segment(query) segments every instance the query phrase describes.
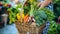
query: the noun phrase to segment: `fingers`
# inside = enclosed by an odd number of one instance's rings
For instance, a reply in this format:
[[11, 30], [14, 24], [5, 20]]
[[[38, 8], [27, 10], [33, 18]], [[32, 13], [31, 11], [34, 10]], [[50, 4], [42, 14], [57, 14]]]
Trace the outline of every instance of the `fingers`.
[[40, 7], [41, 3], [39, 2], [37, 6], [38, 7]]

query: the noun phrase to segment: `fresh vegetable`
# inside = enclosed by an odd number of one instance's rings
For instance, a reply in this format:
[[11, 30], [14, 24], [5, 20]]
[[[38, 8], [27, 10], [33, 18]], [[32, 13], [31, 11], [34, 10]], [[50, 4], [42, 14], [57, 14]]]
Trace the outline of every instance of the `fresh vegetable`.
[[19, 10], [15, 8], [11, 8], [7, 10], [10, 11], [9, 16], [9, 21], [10, 19], [9, 24], [10, 24], [14, 23], [16, 20], [16, 16], [18, 12], [19, 14]]
[[24, 23], [28, 22], [29, 18], [29, 15], [27, 13], [24, 17]]
[[44, 10], [47, 16], [47, 20], [51, 20], [50, 21], [54, 19], [55, 17], [54, 12], [46, 8], [41, 9], [43, 12]]
[[[44, 11], [40, 10], [38, 10], [34, 12], [34, 17], [36, 21], [37, 26], [39, 26], [45, 23], [45, 21], [47, 17], [47, 16]], [[44, 21], [44, 19], [45, 19], [45, 20]]]
[[[39, 8], [35, 5], [37, 5], [37, 1], [36, 0], [32, 0], [32, 1], [30, 0], [29, 1], [31, 5], [30, 6], [30, 14], [31, 18], [33, 15], [36, 21], [34, 22], [38, 25], [36, 26], [39, 26], [45, 23], [45, 21], [49, 20], [49, 21], [53, 20], [55, 16], [54, 15], [53, 11], [50, 10], [45, 8]], [[31, 2], [33, 1], [34, 1], [35, 2]]]
[[60, 24], [55, 23], [57, 22], [51, 21], [50, 24], [50, 26], [47, 34], [59, 34], [60, 30]]
[[21, 17], [19, 12], [18, 14], [17, 12], [17, 19], [20, 20], [22, 16], [22, 19], [24, 19], [24, 15], [23, 13]]
[[[22, 9], [22, 4], [18, 4], [15, 8], [12, 7], [7, 10], [7, 11], [11, 12], [9, 14], [9, 24], [15, 23], [14, 22], [18, 19], [19, 21], [21, 17], [20, 16], [21, 9], [20, 11], [21, 7]], [[24, 14], [22, 14], [22, 18], [24, 18]]]
[[29, 11], [31, 7], [29, 6], [31, 5], [28, 0], [24, 5], [23, 10], [24, 8], [24, 14], [27, 15], [25, 14], [29, 13]]
[[20, 18], [20, 13], [17, 13], [17, 19], [20, 20], [21, 16]]
[[22, 19], [24, 19], [24, 14], [22, 14]]

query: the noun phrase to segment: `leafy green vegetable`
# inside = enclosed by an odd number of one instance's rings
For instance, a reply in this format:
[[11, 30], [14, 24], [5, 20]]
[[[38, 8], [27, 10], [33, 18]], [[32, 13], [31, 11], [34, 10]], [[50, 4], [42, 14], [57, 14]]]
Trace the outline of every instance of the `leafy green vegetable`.
[[50, 27], [48, 31], [48, 34], [60, 34], [60, 24], [55, 23], [57, 22], [51, 21], [50, 23]]
[[34, 17], [36, 21], [36, 23], [40, 24], [37, 26], [44, 24], [46, 20], [52, 21], [55, 16], [54, 15], [53, 11], [49, 11], [51, 10], [44, 8], [40, 9], [40, 7], [38, 10], [34, 10]]
[[[36, 21], [36, 23], [39, 23], [36, 25], [39, 26], [45, 23], [45, 20], [42, 20], [47, 18], [47, 16], [44, 11], [40, 10], [36, 10], [38, 11], [34, 11], [34, 17]], [[43, 21], [44, 21], [44, 22], [43, 23]], [[38, 24], [39, 24], [40, 25], [38, 25]]]
[[48, 29], [48, 34], [57, 34], [57, 26], [56, 22], [52, 21], [51, 20], [49, 31]]
[[[36, 1], [32, 0], [31, 3], [32, 2], [31, 4], [30, 7], [31, 7], [30, 12], [30, 16], [34, 16], [34, 17], [36, 21], [37, 26], [39, 26], [45, 23], [46, 20], [50, 20], [49, 21], [53, 20], [54, 16], [55, 18], [53, 11], [49, 11], [51, 10], [45, 8], [41, 8], [41, 9], [36, 6], [37, 5], [37, 1]], [[32, 1], [35, 1], [33, 3]]]
[[18, 5], [16, 8], [12, 8], [12, 7], [7, 10], [10, 11], [9, 18], [10, 22], [9, 20], [9, 24], [10, 24], [14, 23], [17, 19], [16, 18], [17, 13], [19, 13], [21, 11], [17, 8], [21, 8], [22, 5]]

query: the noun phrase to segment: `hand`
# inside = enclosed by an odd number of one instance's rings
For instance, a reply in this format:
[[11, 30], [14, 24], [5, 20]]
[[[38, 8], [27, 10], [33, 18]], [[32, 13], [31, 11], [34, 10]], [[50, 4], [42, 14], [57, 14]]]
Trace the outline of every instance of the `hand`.
[[41, 3], [39, 2], [37, 6], [38, 7], [40, 7]]

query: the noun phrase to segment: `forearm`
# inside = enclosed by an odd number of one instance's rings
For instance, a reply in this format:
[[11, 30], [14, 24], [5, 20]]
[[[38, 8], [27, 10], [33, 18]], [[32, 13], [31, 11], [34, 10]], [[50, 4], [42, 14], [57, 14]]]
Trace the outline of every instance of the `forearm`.
[[40, 7], [43, 8], [45, 7], [53, 1], [51, 0], [46, 0], [42, 2]]

